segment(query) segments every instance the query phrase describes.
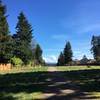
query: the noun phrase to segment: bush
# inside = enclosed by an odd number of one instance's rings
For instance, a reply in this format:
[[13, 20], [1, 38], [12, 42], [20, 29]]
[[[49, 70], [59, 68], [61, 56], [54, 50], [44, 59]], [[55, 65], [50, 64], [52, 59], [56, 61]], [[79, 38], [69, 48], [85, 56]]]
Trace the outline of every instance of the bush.
[[32, 67], [34, 64], [34, 62], [30, 60], [29, 62], [28, 60], [27, 66]]
[[12, 57], [14, 58], [11, 58], [11, 63], [15, 66], [20, 66], [24, 63], [23, 62], [20, 58], [16, 57]]

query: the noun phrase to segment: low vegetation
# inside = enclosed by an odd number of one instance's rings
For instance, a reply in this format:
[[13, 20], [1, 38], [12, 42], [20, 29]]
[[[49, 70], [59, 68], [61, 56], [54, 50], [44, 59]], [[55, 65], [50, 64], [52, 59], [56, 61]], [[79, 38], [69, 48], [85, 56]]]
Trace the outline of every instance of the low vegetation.
[[[44, 94], [49, 91], [54, 92], [52, 89], [50, 89], [49, 85], [53, 86], [53, 88], [57, 88], [58, 90], [58, 86], [54, 85], [58, 83], [58, 84], [62, 82], [61, 79], [62, 78], [64, 78], [64, 82], [70, 82], [69, 85], [74, 84], [74, 87], [78, 86], [83, 93], [87, 93], [85, 95], [92, 97], [99, 98], [100, 98], [100, 86], [99, 88], [100, 82], [100, 67], [98, 66], [91, 66], [90, 68], [86, 66], [78, 66], [60, 67], [56, 67], [57, 71], [56, 75], [55, 72], [48, 72], [48, 67], [44, 67], [38, 66], [36, 67], [25, 67], [19, 68], [19, 66], [17, 70], [17, 68], [14, 68], [7, 72], [2, 71], [0, 75], [0, 80], [3, 80], [1, 81], [0, 82], [0, 99], [3, 100], [7, 99], [8, 100], [14, 100], [14, 99], [18, 100], [22, 99], [20, 100], [33, 99], [31, 100], [41, 99], [45, 97]], [[68, 87], [67, 84], [68, 83], [59, 85], [59, 90], [60, 92], [63, 88], [63, 87]], [[52, 81], [56, 78], [60, 80], [58, 81]], [[69, 98], [70, 95], [67, 95], [65, 96]], [[66, 98], [63, 96], [61, 96], [61, 98]], [[57, 97], [59, 97], [57, 93], [56, 96]], [[73, 97], [76, 94], [72, 94]], [[51, 97], [53, 98], [52, 95]], [[49, 81], [50, 79], [51, 81]]]
[[43, 67], [39, 66], [32, 67], [28, 66], [29, 67], [25, 66], [21, 67], [17, 66], [19, 67], [13, 67], [12, 69], [8, 70], [4, 70], [0, 71], [1, 76], [3, 74], [19, 73], [30, 72], [43, 72], [47, 71], [47, 67]]
[[100, 66], [64, 66], [60, 67], [61, 66], [57, 67], [58, 71], [73, 71], [77, 70], [75, 71], [82, 70], [90, 70], [93, 69], [91, 70], [96, 69], [100, 69]]

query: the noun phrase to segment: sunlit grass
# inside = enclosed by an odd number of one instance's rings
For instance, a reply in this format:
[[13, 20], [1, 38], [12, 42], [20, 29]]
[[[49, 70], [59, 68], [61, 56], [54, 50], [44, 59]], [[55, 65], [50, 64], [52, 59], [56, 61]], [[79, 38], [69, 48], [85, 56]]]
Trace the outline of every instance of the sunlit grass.
[[41, 92], [29, 93], [31, 94], [27, 93], [21, 92], [23, 93], [13, 94], [12, 93], [13, 98], [17, 98], [17, 100], [34, 100], [43, 98], [43, 94]]
[[4, 74], [13, 73], [18, 73], [23, 72], [21, 73], [28, 72], [42, 72], [47, 71], [47, 67], [41, 66], [34, 66], [36, 67], [32, 66], [34, 67], [28, 67], [30, 66], [26, 67], [28, 66], [20, 67], [22, 66], [18, 67], [12, 67], [12, 69], [8, 70], [0, 71], [0, 74]]
[[90, 95], [100, 98], [100, 92], [92, 92]]
[[58, 66], [57, 69], [59, 71], [72, 71], [77, 70], [75, 71], [79, 70], [83, 70], [96, 69], [100, 69], [100, 66]]
[[[4, 97], [10, 100], [11, 99], [12, 100], [14, 99], [14, 100], [36, 100], [36, 99], [42, 99], [43, 98], [43, 94], [41, 92], [35, 92], [35, 93], [26, 93], [26, 92], [16, 93], [15, 95], [14, 93], [9, 93], [10, 94], [2, 93], [2, 94], [0, 94], [0, 100], [2, 99], [2, 100], [6, 100], [4, 98], [2, 98], [2, 95], [7, 95]], [[11, 99], [11, 97], [13, 98]], [[9, 99], [10, 98], [10, 99]]]

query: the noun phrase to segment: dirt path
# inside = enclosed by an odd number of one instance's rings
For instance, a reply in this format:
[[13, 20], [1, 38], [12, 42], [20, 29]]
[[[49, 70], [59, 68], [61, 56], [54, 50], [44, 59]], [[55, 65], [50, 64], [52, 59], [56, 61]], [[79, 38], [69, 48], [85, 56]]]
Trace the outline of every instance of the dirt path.
[[57, 68], [55, 67], [49, 67], [48, 70], [48, 72], [53, 72], [57, 71]]
[[44, 96], [43, 100], [100, 100], [98, 99], [97, 99], [88, 95], [84, 92], [81, 91], [79, 86], [78, 86], [75, 84], [70, 80], [64, 77], [63, 76], [61, 72], [58, 72], [56, 67], [49, 67], [48, 69], [49, 75], [48, 73], [48, 77], [45, 88], [44, 87], [45, 91], [43, 94], [43, 98]]
[[[47, 87], [48, 93], [44, 93], [45, 100], [68, 100], [66, 99], [70, 100], [72, 99], [68, 97], [64, 97], [67, 95], [67, 96], [74, 93], [76, 90], [77, 92], [76, 86], [70, 83], [70, 81], [66, 80], [62, 75], [61, 73], [57, 72], [57, 68], [55, 67], [49, 67], [48, 70], [49, 73], [50, 71], [49, 78], [50, 76], [52, 80], [47, 80], [52, 82], [49, 84], [49, 87]], [[74, 100], [78, 100], [76, 99], [74, 98]]]

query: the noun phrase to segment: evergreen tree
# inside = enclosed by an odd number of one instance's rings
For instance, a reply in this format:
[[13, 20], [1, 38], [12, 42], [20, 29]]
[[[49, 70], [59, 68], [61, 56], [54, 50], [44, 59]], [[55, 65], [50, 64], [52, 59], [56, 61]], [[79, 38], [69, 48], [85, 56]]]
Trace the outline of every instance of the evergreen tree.
[[17, 36], [20, 41], [24, 43], [28, 46], [32, 45], [31, 44], [32, 38], [32, 30], [33, 32], [32, 27], [29, 23], [27, 19], [23, 13], [24, 12], [21, 12], [18, 17], [18, 22], [16, 28], [17, 32]]
[[21, 12], [18, 17], [18, 22], [16, 26], [17, 34], [14, 34], [13, 37], [14, 41], [15, 39], [15, 44], [16, 48], [15, 46], [16, 49], [14, 51], [14, 55], [15, 55], [23, 60], [23, 61], [26, 65], [28, 62], [32, 57], [31, 43], [32, 39], [32, 31], [33, 31], [31, 26], [23, 13]]
[[86, 56], [87, 55], [84, 55], [80, 62], [81, 64], [86, 65], [89, 60], [88, 59]]
[[6, 11], [6, 6], [2, 4], [1, 0], [0, 3], [0, 63], [8, 63], [8, 62], [12, 56], [12, 46], [13, 48], [12, 43], [13, 42], [11, 36], [9, 34], [9, 29], [7, 20]]
[[70, 64], [72, 61], [72, 57], [73, 55], [70, 42], [67, 42], [66, 44], [63, 52], [64, 56], [64, 62], [65, 66], [66, 64]]
[[91, 43], [92, 45], [91, 51], [92, 51], [94, 58], [97, 62], [100, 62], [100, 36], [93, 36], [92, 39]]
[[39, 44], [37, 44], [35, 49], [34, 50], [34, 59], [36, 60], [36, 64], [42, 64], [43, 62], [42, 54], [42, 50]]
[[62, 52], [61, 52], [58, 59], [57, 66], [63, 66], [64, 64], [64, 56]]
[[9, 33], [9, 28], [7, 20], [6, 10], [6, 6], [2, 4], [2, 1], [0, 1], [0, 37], [2, 37], [3, 39], [3, 37], [8, 35]]

